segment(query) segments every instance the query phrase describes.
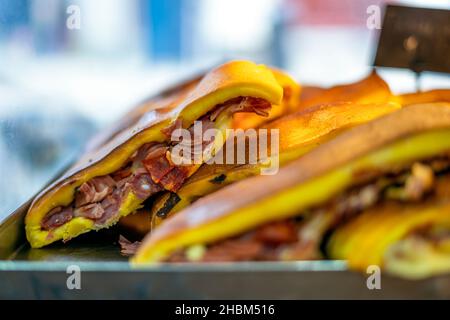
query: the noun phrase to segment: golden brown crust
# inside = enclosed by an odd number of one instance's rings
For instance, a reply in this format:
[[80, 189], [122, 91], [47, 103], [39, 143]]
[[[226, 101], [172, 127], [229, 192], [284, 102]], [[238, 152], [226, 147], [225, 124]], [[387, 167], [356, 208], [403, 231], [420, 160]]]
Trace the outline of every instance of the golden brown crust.
[[326, 88], [313, 87], [311, 86], [305, 88], [301, 96], [299, 110], [320, 104], [326, 103], [347, 102], [370, 103], [383, 103], [388, 101], [392, 98], [392, 94], [387, 83], [374, 71], [367, 77], [359, 81], [353, 83]]
[[433, 90], [420, 92], [403, 94], [398, 96], [397, 97], [402, 105], [406, 106], [421, 103], [445, 102], [450, 102], [450, 89], [435, 89]]

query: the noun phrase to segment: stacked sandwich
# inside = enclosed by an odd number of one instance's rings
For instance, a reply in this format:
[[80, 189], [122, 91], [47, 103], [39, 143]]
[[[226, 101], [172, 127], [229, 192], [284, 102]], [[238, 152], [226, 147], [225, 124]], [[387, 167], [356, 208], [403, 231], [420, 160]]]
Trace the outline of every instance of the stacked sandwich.
[[[131, 242], [121, 238], [122, 252], [129, 255], [133, 264], [241, 261], [282, 261], [322, 259], [346, 259], [350, 268], [361, 271], [374, 264], [391, 273], [406, 277], [423, 277], [450, 271], [450, 190], [450, 116], [449, 92], [444, 90], [394, 96], [384, 81], [374, 72], [360, 82], [328, 88], [302, 87], [284, 72], [245, 61], [233, 61], [216, 68], [199, 80], [188, 84], [179, 90], [150, 101], [131, 112], [126, 120], [103, 135], [77, 164], [36, 198], [26, 217], [26, 234], [32, 247], [38, 248], [59, 240], [67, 241], [83, 233], [109, 227], [118, 222], [122, 230], [132, 231], [143, 238], [142, 242]], [[174, 160], [173, 151], [186, 141], [173, 141], [173, 134], [178, 128], [193, 133], [194, 122], [201, 122], [203, 129], [216, 129], [208, 141], [188, 146], [206, 155], [200, 163], [180, 164]], [[210, 159], [224, 159], [239, 139], [243, 139], [247, 155], [252, 152], [250, 140], [260, 141], [274, 129], [277, 133], [277, 148], [270, 147], [266, 156], [258, 152], [254, 162], [219, 163]], [[255, 135], [223, 139], [218, 136], [233, 128], [252, 129]], [[275, 161], [281, 167], [271, 174], [260, 174]]]

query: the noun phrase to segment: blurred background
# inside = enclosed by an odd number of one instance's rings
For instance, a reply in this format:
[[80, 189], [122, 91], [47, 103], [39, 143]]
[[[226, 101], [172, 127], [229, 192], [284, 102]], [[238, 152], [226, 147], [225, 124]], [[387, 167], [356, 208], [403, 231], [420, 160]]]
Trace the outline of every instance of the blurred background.
[[[388, 3], [450, 9], [450, 0], [415, 0], [393, 1], [369, 0], [0, 0], [0, 220], [28, 199], [59, 171], [72, 161], [92, 134], [117, 118], [133, 105], [170, 84], [227, 59], [244, 58], [286, 69], [303, 84], [327, 86], [354, 81], [366, 75], [370, 71], [379, 30], [367, 28], [368, 6]], [[396, 93], [414, 90], [414, 76], [407, 70], [383, 70], [379, 72]], [[422, 81], [422, 89], [450, 87], [449, 76], [434, 74], [425, 74]]]

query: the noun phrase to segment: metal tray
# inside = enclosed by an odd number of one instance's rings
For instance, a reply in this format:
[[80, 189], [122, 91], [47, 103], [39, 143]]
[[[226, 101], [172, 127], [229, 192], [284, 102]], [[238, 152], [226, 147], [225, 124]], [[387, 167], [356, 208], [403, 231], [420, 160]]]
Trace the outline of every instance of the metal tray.
[[[106, 230], [83, 235], [65, 244], [57, 243], [42, 249], [33, 249], [29, 247], [24, 234], [24, 218], [31, 202], [31, 199], [0, 223], [0, 299], [254, 299], [419, 299], [450, 298], [450, 276], [436, 277], [419, 281], [412, 281], [381, 275], [381, 290], [369, 290], [366, 283], [368, 275], [348, 271], [344, 261], [267, 262], [200, 264], [160, 264], [150, 267], [132, 268], [124, 257], [120, 256], [117, 242], [120, 231], [117, 226]], [[67, 282], [72, 273], [68, 273], [68, 266], [78, 265], [80, 271], [81, 289], [68, 289]], [[160, 96], [167, 94], [199, 78], [198, 75], [164, 91]]]

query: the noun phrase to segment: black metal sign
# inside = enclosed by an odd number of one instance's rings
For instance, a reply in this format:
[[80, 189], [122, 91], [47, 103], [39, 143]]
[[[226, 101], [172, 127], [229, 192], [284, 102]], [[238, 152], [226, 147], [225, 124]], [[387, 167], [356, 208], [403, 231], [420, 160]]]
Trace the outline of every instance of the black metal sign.
[[430, 71], [450, 73], [450, 10], [418, 8], [388, 5], [386, 8], [382, 29], [379, 40], [374, 65], [387, 67], [406, 68], [410, 69], [418, 73], [424, 71]]

